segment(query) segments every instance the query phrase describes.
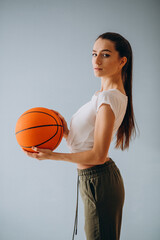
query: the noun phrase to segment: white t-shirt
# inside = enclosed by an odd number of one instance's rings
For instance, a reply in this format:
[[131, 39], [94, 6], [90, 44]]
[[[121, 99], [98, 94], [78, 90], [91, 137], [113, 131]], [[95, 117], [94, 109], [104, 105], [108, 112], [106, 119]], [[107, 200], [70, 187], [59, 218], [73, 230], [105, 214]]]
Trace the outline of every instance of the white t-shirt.
[[115, 116], [115, 120], [114, 125], [112, 136], [112, 141], [115, 134], [122, 122], [126, 112], [128, 100], [128, 96], [127, 96], [122, 93], [117, 89], [110, 89], [108, 90], [97, 93], [99, 94], [94, 94], [91, 99], [91, 100], [81, 107], [79, 109], [76, 113], [72, 116], [70, 124], [70, 130], [66, 141], [71, 153], [78, 152], [80, 152], [89, 150], [93, 148], [94, 140], [94, 131], [95, 125], [96, 115], [101, 104], [106, 103], [104, 104], [109, 104]]

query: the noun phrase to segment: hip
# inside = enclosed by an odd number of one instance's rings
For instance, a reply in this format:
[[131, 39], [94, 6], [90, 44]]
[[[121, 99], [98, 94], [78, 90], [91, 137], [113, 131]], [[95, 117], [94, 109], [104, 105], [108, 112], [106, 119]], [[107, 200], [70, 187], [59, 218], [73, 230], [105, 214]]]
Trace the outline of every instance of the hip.
[[124, 202], [125, 192], [123, 180], [119, 169], [111, 158], [110, 157], [108, 161], [101, 165], [96, 165], [96, 166], [85, 169], [77, 169], [79, 177], [80, 183], [80, 190], [82, 198], [83, 199], [90, 199], [89, 203], [90, 202], [94, 203], [96, 205], [103, 202], [107, 203], [107, 201], [110, 206], [110, 202], [112, 205], [114, 200], [114, 203], [119, 205], [119, 204], [123, 205]]

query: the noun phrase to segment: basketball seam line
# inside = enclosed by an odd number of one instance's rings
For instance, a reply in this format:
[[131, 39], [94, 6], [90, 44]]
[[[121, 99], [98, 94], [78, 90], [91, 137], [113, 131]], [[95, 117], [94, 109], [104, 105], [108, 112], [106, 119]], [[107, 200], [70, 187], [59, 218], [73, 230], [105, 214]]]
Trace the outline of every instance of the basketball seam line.
[[35, 128], [44, 127], [53, 126], [57, 126], [64, 127], [61, 125], [55, 124], [52, 124], [48, 125], [43, 125], [35, 126], [21, 130], [15, 133], [16, 134], [17, 134], [26, 130], [29, 130]]
[[[49, 141], [56, 135], [58, 131], [51, 137], [51, 138], [37, 145], [35, 145], [35, 147], [37, 147]], [[24, 148], [30, 148], [34, 146], [31, 146], [27, 146], [19, 145]], [[60, 133], [60, 137], [58, 141], [58, 142], [54, 148], [55, 149], [58, 144], [61, 137], [61, 135]], [[61, 133], [62, 133], [62, 127], [61, 129]]]
[[[25, 113], [20, 116], [19, 119], [27, 114], [32, 113], [42, 113], [47, 115], [51, 117], [57, 122], [57, 119], [56, 121], [55, 117], [48, 113], [46, 113], [42, 111], [32, 111]], [[60, 118], [60, 120], [61, 120], [61, 119]]]

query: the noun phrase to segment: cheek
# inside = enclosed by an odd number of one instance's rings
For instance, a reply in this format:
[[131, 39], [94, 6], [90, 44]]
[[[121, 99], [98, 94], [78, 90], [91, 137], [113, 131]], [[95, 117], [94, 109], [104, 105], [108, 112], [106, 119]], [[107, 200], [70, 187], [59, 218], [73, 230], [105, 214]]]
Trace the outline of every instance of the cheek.
[[110, 61], [106, 61], [106, 63], [104, 65], [107, 70], [112, 71], [116, 70], [118, 66], [116, 62], [113, 60], [108, 60]]
[[104, 65], [103, 65], [106, 70], [111, 70], [115, 67], [115, 63], [112, 61], [107, 61], [107, 59], [104, 63]]

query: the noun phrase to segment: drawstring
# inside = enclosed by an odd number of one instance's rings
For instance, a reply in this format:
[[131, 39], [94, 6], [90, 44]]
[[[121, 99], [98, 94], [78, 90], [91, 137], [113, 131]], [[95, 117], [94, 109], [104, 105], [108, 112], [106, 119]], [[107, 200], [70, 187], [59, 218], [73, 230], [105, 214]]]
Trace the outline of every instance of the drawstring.
[[76, 209], [75, 220], [73, 233], [72, 240], [74, 240], [74, 235], [77, 235], [77, 231], [78, 219], [78, 200], [79, 186], [79, 176], [78, 174], [77, 183], [77, 196]]

